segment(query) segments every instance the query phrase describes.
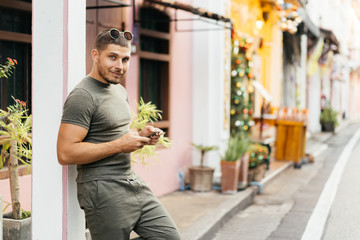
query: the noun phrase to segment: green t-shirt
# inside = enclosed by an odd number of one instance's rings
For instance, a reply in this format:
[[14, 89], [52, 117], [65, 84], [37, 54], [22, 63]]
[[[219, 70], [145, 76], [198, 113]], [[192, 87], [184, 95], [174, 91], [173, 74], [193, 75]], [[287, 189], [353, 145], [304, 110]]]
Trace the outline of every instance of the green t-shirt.
[[[64, 110], [62, 118], [62, 123], [68, 123], [77, 125], [85, 128], [89, 131], [83, 141], [93, 143], [102, 143], [114, 140], [120, 138], [129, 131], [129, 123], [131, 119], [131, 115], [126, 91], [122, 85], [105, 84], [91, 77], [87, 76], [77, 85], [69, 95], [64, 105]], [[132, 173], [129, 153], [119, 153], [89, 164], [78, 165], [78, 171], [77, 182], [84, 182], [102, 179], [122, 178], [126, 177]]]

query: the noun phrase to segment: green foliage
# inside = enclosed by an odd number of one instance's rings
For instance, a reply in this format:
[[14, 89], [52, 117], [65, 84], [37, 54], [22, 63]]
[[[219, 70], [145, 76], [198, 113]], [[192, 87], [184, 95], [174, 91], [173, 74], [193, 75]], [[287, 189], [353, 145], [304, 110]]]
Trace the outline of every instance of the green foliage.
[[2, 168], [4, 163], [8, 156], [7, 152], [9, 148], [11, 140], [16, 140], [18, 149], [15, 157], [24, 164], [30, 167], [30, 163], [32, 158], [31, 128], [32, 124], [32, 119], [31, 115], [27, 115], [28, 109], [26, 109], [26, 103], [19, 100], [13, 98], [15, 103], [12, 105], [7, 107], [8, 112], [0, 109], [0, 136], [7, 136], [3, 141], [7, 142], [3, 144], [3, 148], [1, 154], [0, 169]]
[[337, 121], [338, 112], [336, 111], [328, 104], [324, 109], [320, 115], [320, 122], [333, 122], [335, 125], [336, 127], [338, 124], [338, 119]]
[[[148, 123], [152, 123], [162, 118], [161, 114], [161, 110], [158, 110], [155, 105], [150, 102], [145, 103], [141, 97], [139, 103], [137, 106], [138, 113], [133, 115], [134, 116], [129, 128], [133, 129], [142, 130]], [[164, 136], [166, 132], [163, 132], [160, 136], [159, 140], [157, 145], [146, 145], [142, 148], [135, 151], [131, 153], [131, 159], [133, 163], [139, 163], [145, 166], [149, 165], [148, 164], [147, 159], [152, 159], [158, 160], [158, 154], [156, 151], [158, 145], [166, 148], [170, 148], [172, 144], [170, 139]]]
[[223, 161], [226, 161], [235, 162], [249, 150], [249, 141], [246, 135], [244, 134], [237, 134], [232, 136], [231, 136], [228, 142], [228, 145], [224, 155], [222, 158]]
[[[31, 217], [31, 211], [27, 211], [23, 209], [21, 209], [21, 213], [22, 213], [21, 219], [25, 219]], [[6, 205], [3, 210], [2, 213], [5, 213], [6, 209], [10, 206], [11, 206], [11, 203], [9, 202], [4, 201], [5, 204], [6, 202]]]
[[4, 78], [3, 77], [7, 78], [12, 74], [12, 70], [15, 68], [15, 64], [17, 64], [17, 61], [15, 59], [7, 58], [7, 62], [4, 65], [0, 64], [0, 78]]
[[254, 168], [262, 164], [267, 160], [268, 156], [268, 148], [260, 144], [251, 144], [249, 150], [250, 159], [249, 160], [249, 168]]
[[217, 150], [219, 148], [216, 146], [207, 146], [199, 144], [191, 143], [193, 147], [194, 147], [200, 151], [201, 152], [201, 156], [200, 165], [202, 168], [204, 165], [204, 157], [205, 153], [213, 150]]
[[161, 120], [162, 118], [161, 113], [162, 111], [157, 109], [155, 105], [150, 102], [149, 102], [145, 104], [142, 98], [140, 98], [140, 100], [137, 106], [138, 113], [136, 114], [131, 123], [130, 126], [131, 129], [143, 129], [148, 123], [152, 123], [155, 121]]
[[216, 150], [219, 148], [216, 146], [207, 146], [199, 144], [191, 143], [193, 147], [194, 146], [197, 149], [203, 152], [207, 152], [209, 151]]
[[25, 219], [31, 217], [31, 211], [28, 211], [22, 210], [22, 214], [21, 219]]

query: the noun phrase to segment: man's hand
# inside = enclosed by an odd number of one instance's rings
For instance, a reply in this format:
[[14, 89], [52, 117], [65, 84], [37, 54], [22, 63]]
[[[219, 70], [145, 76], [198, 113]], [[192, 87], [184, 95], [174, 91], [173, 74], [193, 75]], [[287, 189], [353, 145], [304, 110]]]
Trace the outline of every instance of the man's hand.
[[154, 128], [153, 126], [145, 126], [145, 128], [140, 131], [139, 135], [142, 136], [146, 137], [150, 139], [149, 145], [156, 145], [158, 142], [161, 134], [163, 134], [163, 132], [162, 130], [158, 128]]
[[121, 152], [126, 153], [132, 152], [143, 147], [145, 145], [146, 145], [150, 144], [151, 140], [152, 139], [142, 136], [141, 136], [135, 131], [129, 131], [128, 133], [123, 136], [119, 139], [118, 138], [118, 143], [121, 149]]

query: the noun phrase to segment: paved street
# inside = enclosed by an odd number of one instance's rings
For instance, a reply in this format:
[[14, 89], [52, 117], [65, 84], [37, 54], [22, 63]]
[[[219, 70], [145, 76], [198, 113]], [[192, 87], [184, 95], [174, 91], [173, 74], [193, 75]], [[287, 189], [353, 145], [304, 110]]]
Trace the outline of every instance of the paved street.
[[[301, 169], [290, 168], [265, 188], [262, 194], [255, 197], [254, 204], [237, 214], [225, 224], [216, 234], [214, 240], [234, 239], [259, 240], [266, 239], [270, 240], [293, 239], [323, 239], [327, 240], [348, 239], [360, 239], [360, 232], [358, 214], [360, 207], [358, 203], [360, 199], [360, 188], [354, 187], [354, 183], [360, 182], [359, 165], [358, 157], [360, 153], [360, 146], [357, 140], [353, 150], [344, 154], [344, 148], [360, 126], [360, 123], [349, 125], [326, 142], [327, 148], [316, 156], [314, 164], [304, 164]], [[304, 235], [305, 230], [310, 234], [320, 230], [320, 238], [312, 236], [308, 238]], [[335, 180], [329, 184], [330, 193], [326, 192], [324, 187], [329, 179]], [[336, 194], [331, 203], [331, 190]], [[329, 206], [329, 211], [325, 212], [324, 204]], [[341, 169], [340, 163], [344, 164], [343, 173]], [[312, 224], [308, 225], [309, 219], [312, 219]], [[321, 195], [324, 202], [318, 200]], [[333, 171], [335, 165], [337, 171]], [[343, 156], [348, 154], [349, 158]], [[338, 178], [338, 185], [335, 179]]]

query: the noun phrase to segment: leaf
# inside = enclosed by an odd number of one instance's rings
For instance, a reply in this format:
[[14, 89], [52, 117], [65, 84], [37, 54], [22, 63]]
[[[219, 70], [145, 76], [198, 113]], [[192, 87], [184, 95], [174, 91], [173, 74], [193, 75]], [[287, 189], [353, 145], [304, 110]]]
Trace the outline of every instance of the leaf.
[[[138, 113], [134, 116], [130, 125], [130, 129], [143, 129], [148, 123], [152, 123], [155, 121], [162, 119], [161, 113], [162, 111], [157, 109], [155, 105], [150, 102], [145, 103], [141, 97], [137, 105], [137, 109]], [[145, 160], [150, 159], [154, 159], [159, 161], [158, 154], [156, 151], [157, 146], [151, 145], [145, 145], [144, 147], [135, 151], [131, 155], [131, 159], [133, 163], [141, 164], [144, 166], [148, 166], [150, 163]], [[160, 145], [166, 148], [171, 148], [171, 140], [163, 135], [166, 133], [164, 132], [160, 135], [159, 140], [157, 145]]]

